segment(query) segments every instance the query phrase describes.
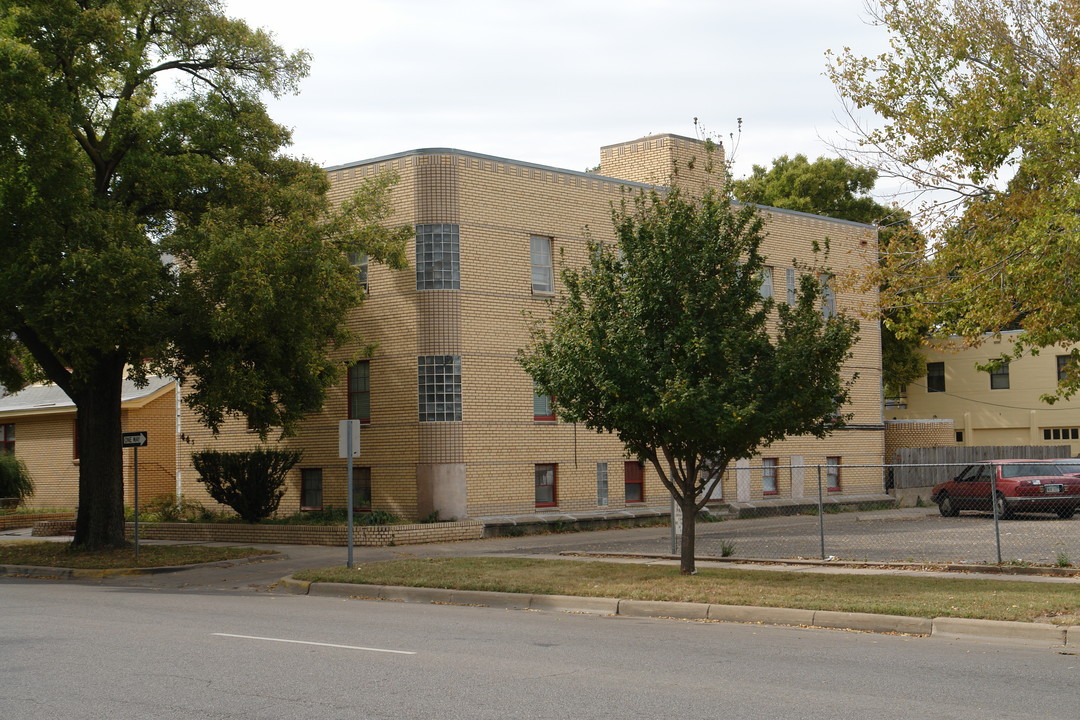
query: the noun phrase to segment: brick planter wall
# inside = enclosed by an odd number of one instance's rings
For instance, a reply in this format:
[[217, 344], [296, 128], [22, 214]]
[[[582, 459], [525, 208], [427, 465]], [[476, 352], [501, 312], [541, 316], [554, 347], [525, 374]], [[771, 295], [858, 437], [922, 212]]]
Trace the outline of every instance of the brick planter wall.
[[[234, 542], [239, 543], [343, 546], [347, 544], [347, 528], [343, 526], [268, 525], [212, 523], [140, 523], [140, 540], [170, 540], [194, 542]], [[375, 547], [482, 539], [484, 524], [478, 521], [457, 522], [375, 526], [359, 526], [354, 528], [354, 545]], [[133, 523], [127, 523], [127, 535], [132, 538], [134, 527]]]
[[19, 528], [34, 527], [38, 522], [47, 521], [69, 521], [73, 523], [74, 519], [74, 512], [59, 512], [57, 513], [26, 513], [20, 514], [0, 515], [0, 530], [5, 530]]

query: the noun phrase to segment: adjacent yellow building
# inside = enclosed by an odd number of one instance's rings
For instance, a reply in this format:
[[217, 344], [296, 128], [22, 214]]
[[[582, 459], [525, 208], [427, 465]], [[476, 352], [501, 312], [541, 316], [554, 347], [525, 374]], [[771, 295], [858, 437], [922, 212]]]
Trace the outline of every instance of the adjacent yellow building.
[[[349, 326], [377, 347], [372, 357], [354, 363], [348, 381], [333, 389], [322, 412], [307, 419], [299, 435], [282, 443], [304, 451], [281, 509], [346, 506], [346, 462], [338, 457], [338, 422], [349, 417], [362, 420], [362, 450], [354, 475], [355, 504], [414, 517], [465, 518], [610, 511], [638, 507], [668, 508], [669, 496], [650, 469], [626, 455], [616, 438], [555, 420], [545, 398], [534, 396], [532, 381], [514, 359], [528, 341], [527, 318], [547, 313], [547, 301], [561, 292], [560, 267], [585, 263], [588, 239], [614, 242], [611, 208], [629, 193], [669, 181], [674, 170], [685, 189], [723, 181], [722, 149], [712, 158], [701, 141], [674, 135], [656, 135], [602, 148], [599, 172], [585, 173], [452, 149], [414, 150], [326, 169], [339, 200], [381, 172], [395, 172], [401, 180], [393, 190], [394, 222], [413, 225], [416, 237], [408, 249], [411, 267], [401, 272], [354, 258], [369, 297], [348, 319]], [[828, 464], [829, 491], [839, 494], [881, 493], [881, 471], [842, 467], [846, 464], [881, 463], [883, 444], [878, 326], [863, 320], [855, 356], [844, 372], [858, 375], [851, 406], [852, 426], [824, 440], [797, 437], [777, 444], [760, 458], [748, 458], [730, 472], [715, 497], [732, 502], [816, 494], [816, 479], [793, 465]], [[878, 252], [874, 227], [765, 207], [768, 236], [762, 252], [773, 261], [769, 291], [782, 303], [800, 271], [795, 266], [812, 261], [811, 244], [831, 241], [831, 262], [838, 274], [872, 262]], [[239, 419], [215, 439], [186, 412], [182, 421], [186, 449], [249, 447], [256, 441]], [[840, 291], [835, 302], [853, 315], [876, 308], [876, 297]], [[202, 493], [188, 458], [178, 467], [184, 493]]]
[[1080, 397], [1049, 404], [1039, 398], [1056, 392], [1058, 381], [1067, 370], [1073, 348], [1046, 348], [1039, 354], [1013, 359], [993, 372], [977, 369], [1004, 355], [1011, 355], [1020, 330], [987, 337], [977, 347], [964, 347], [960, 338], [932, 341], [923, 351], [928, 375], [906, 387], [903, 397], [887, 403], [886, 416], [887, 420], [936, 419], [953, 421], [955, 443], [967, 446], [1071, 445], [1073, 455], [1080, 454]]

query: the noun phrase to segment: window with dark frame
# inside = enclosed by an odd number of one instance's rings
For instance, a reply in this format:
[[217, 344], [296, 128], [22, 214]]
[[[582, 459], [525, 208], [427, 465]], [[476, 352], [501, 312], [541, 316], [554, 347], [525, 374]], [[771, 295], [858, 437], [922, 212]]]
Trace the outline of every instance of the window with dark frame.
[[534, 388], [534, 398], [533, 417], [534, 421], [551, 422], [556, 420], [556, 416], [552, 406], [551, 396], [537, 393]]
[[990, 371], [990, 389], [1009, 389], [1010, 385], [1009, 378], [1009, 362], [1004, 362]]
[[597, 489], [597, 506], [608, 506], [609, 502], [608, 479], [608, 463], [599, 461], [596, 465]]
[[8, 454], [14, 454], [15, 450], [15, 424], [10, 423], [8, 424], [0, 424], [0, 452]]
[[349, 419], [358, 420], [362, 423], [370, 423], [370, 360], [361, 360], [350, 366], [348, 370], [348, 385]]
[[535, 464], [534, 469], [535, 495], [535, 507], [552, 507], [556, 505], [557, 499], [556, 491], [557, 473], [557, 464]]
[[639, 503], [644, 502], [644, 463], [640, 461], [625, 461], [624, 467], [625, 503]]
[[548, 295], [554, 293], [553, 258], [553, 241], [551, 237], [531, 236], [530, 241], [530, 249], [532, 288], [532, 293]]
[[956, 431], [955, 434], [955, 439], [957, 443], [961, 443], [964, 442], [964, 435], [963, 431]]
[[79, 439], [78, 424], [77, 420], [72, 420], [72, 436], [73, 460], [79, 460], [80, 447], [79, 446]]
[[944, 362], [932, 362], [926, 364], [927, 372], [927, 392], [945, 392], [945, 371]]
[[323, 474], [321, 468], [303, 468], [301, 472], [300, 510], [323, 510]]
[[371, 467], [357, 467], [353, 466], [352, 471], [353, 511], [370, 511], [371, 507]]
[[777, 481], [778, 467], [778, 458], [762, 458], [762, 486], [764, 495], [774, 495], [778, 494], [778, 485]]
[[1075, 440], [1080, 439], [1080, 428], [1074, 427], [1063, 427], [1059, 428], [1043, 428], [1043, 436], [1044, 440]]
[[839, 492], [841, 489], [841, 474], [840, 470], [841, 462], [841, 457], [826, 457], [826, 479], [828, 492]]
[[460, 289], [460, 258], [459, 225], [450, 223], [416, 224], [416, 290]]
[[1066, 379], [1074, 363], [1073, 355], [1058, 355], [1056, 358], [1056, 364], [1057, 380], [1060, 382]]
[[348, 254], [348, 260], [355, 270], [357, 274], [357, 281], [359, 286], [365, 291], [365, 295], [369, 294], [368, 279], [368, 257], [367, 253], [352, 252]]

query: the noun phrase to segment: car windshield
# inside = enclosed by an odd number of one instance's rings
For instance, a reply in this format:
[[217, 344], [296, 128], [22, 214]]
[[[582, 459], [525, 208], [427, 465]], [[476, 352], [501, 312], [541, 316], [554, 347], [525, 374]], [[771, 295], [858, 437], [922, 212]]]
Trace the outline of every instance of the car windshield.
[[1001, 465], [1001, 478], [1013, 478], [1031, 476], [1060, 475], [1062, 471], [1059, 466], [1053, 463], [1011, 463]]
[[1076, 461], [1062, 461], [1054, 463], [1061, 472], [1065, 474], [1080, 474], [1080, 460]]

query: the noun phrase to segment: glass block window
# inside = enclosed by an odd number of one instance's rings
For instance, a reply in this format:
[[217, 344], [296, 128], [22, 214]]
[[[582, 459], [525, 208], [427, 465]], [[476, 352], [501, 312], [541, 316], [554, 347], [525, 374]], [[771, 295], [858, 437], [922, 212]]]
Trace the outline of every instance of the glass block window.
[[768, 495], [774, 495], [778, 493], [777, 479], [778, 465], [778, 458], [762, 458], [762, 482], [763, 494]]
[[597, 492], [597, 506], [608, 506], [608, 465], [605, 461], [596, 464]]
[[944, 362], [935, 362], [931, 363], [927, 363], [927, 392], [945, 392], [945, 373]]
[[761, 278], [760, 293], [763, 298], [773, 298], [773, 268], [769, 266], [763, 266], [761, 273]]
[[364, 360], [356, 363], [349, 367], [348, 375], [349, 391], [349, 419], [359, 420], [364, 423], [370, 422], [370, 361]]
[[1009, 389], [1010, 385], [1009, 376], [1009, 363], [1005, 362], [990, 372], [990, 389]]
[[371, 509], [371, 467], [354, 467], [352, 469], [353, 511], [367, 511]]
[[368, 269], [368, 255], [365, 253], [348, 253], [348, 258], [349, 262], [357, 272], [357, 277], [358, 285], [364, 289], [366, 294], [368, 291], [367, 277]]
[[420, 422], [462, 421], [461, 380], [461, 356], [441, 355], [439, 356], [422, 356], [418, 358], [418, 414]]
[[301, 470], [301, 492], [300, 505], [302, 510], [321, 510], [323, 506], [323, 474], [321, 468], [306, 468]]
[[532, 236], [530, 240], [531, 270], [532, 278], [532, 293], [549, 294], [554, 293], [553, 265], [553, 252], [552, 247], [553, 243], [551, 238]]
[[448, 223], [416, 224], [416, 290], [451, 289], [459, 289], [460, 270], [459, 263], [459, 225]]
[[557, 465], [553, 464], [536, 464], [534, 468], [535, 498], [535, 503], [536, 507], [550, 507], [556, 505], [556, 473]]
[[786, 285], [787, 301], [790, 306], [794, 306], [796, 303], [796, 272], [794, 268], [786, 268]]

